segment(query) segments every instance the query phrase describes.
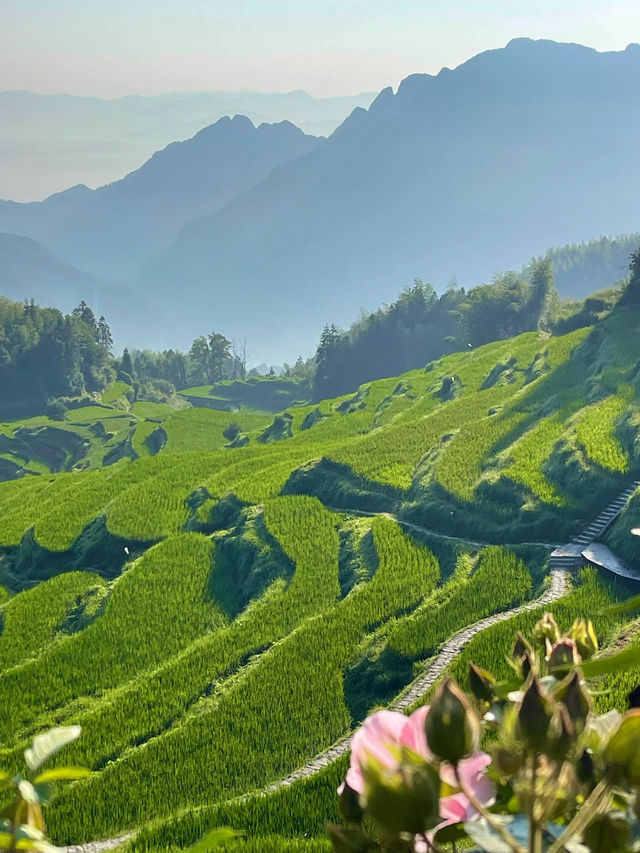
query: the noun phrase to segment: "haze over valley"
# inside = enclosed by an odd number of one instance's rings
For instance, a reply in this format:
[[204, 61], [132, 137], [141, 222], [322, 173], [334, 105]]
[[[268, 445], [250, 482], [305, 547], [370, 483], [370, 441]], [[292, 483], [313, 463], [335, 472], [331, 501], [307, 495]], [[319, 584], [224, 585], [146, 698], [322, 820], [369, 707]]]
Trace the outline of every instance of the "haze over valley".
[[0, 845], [10, 853], [600, 853], [640, 852], [640, 77], [640, 11], [623, 0], [451, 2], [242, 0], [113, 0], [108, 4], [30, 0], [0, 9], [0, 461]]

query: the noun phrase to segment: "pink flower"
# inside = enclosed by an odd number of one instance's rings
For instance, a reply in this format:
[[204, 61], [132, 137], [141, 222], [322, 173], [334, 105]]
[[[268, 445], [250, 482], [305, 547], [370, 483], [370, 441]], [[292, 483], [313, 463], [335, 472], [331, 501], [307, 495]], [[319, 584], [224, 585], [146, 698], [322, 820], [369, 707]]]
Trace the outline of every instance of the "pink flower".
[[[430, 706], [423, 706], [408, 717], [398, 712], [383, 710], [369, 716], [352, 738], [350, 766], [346, 776], [346, 784], [359, 795], [365, 790], [361, 766], [369, 756], [375, 758], [382, 766], [392, 770], [398, 767], [397, 749], [407, 747], [428, 761], [433, 762], [434, 758], [428, 746], [424, 726]], [[465, 794], [460, 791], [453, 767], [443, 762], [439, 769], [441, 782], [457, 792], [440, 798], [439, 810], [442, 821], [433, 829], [434, 834], [441, 827], [474, 818], [478, 814]], [[485, 772], [491, 761], [490, 756], [483, 752], [478, 752], [459, 763], [458, 769], [464, 788], [472, 793], [483, 804], [491, 804], [495, 796], [495, 786]], [[420, 853], [418, 840], [416, 850]], [[343, 790], [344, 782], [339, 791]]]

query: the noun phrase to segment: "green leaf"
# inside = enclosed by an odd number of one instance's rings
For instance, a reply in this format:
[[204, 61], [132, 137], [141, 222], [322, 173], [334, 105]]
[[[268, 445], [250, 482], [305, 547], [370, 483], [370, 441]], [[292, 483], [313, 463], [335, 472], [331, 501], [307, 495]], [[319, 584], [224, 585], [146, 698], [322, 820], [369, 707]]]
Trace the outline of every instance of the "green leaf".
[[0, 849], [7, 849], [12, 847], [13, 842], [13, 838], [11, 833], [0, 831]]
[[640, 709], [635, 708], [624, 715], [618, 728], [611, 736], [605, 748], [603, 755], [608, 771], [616, 781], [623, 780], [630, 783], [636, 789], [640, 784]]
[[195, 844], [187, 849], [192, 853], [204, 853], [217, 847], [224, 843], [244, 835], [244, 832], [225, 827], [214, 828]]
[[603, 610], [603, 613], [613, 615], [626, 613], [640, 608], [640, 594], [625, 601], [608, 607]]
[[616, 654], [604, 657], [594, 658], [581, 664], [581, 668], [583, 673], [586, 678], [591, 678], [595, 676], [611, 674], [631, 668], [640, 667], [640, 645], [629, 647]]
[[61, 749], [78, 738], [81, 733], [81, 726], [70, 726], [68, 727], [57, 727], [35, 737], [31, 747], [26, 750], [24, 754], [27, 765], [33, 771], [37, 770], [41, 765]]
[[[586, 678], [591, 678], [596, 676], [612, 674], [632, 668], [640, 667], [640, 645], [629, 647], [616, 654], [591, 659], [580, 663], [579, 667]], [[521, 683], [517, 681], [505, 681], [495, 685], [494, 691], [498, 697], [506, 698], [514, 691], [520, 689]]]
[[46, 771], [41, 774], [34, 780], [36, 785], [63, 780], [74, 781], [91, 775], [91, 770], [83, 767], [78, 767], [71, 766], [56, 768]]
[[16, 850], [36, 850], [41, 852], [39, 853], [64, 853], [64, 848], [57, 847], [45, 839], [36, 840], [24, 839], [22, 841], [18, 841], [15, 846]]

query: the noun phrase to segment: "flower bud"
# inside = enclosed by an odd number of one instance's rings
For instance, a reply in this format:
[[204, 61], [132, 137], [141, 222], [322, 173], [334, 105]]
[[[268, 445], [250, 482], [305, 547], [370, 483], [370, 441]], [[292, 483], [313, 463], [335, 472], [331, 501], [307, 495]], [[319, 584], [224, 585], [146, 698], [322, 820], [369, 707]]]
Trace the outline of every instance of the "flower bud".
[[401, 833], [420, 834], [434, 827], [439, 822], [439, 807], [440, 779], [437, 770], [422, 759], [412, 756], [405, 749], [400, 766], [391, 770], [380, 765], [372, 758], [362, 766], [365, 788], [362, 802], [367, 816], [373, 820], [385, 835], [396, 836]]
[[597, 637], [591, 619], [587, 622], [583, 619], [576, 619], [573, 624], [568, 636], [574, 640], [579, 654], [582, 660], [589, 660], [599, 649]]
[[585, 749], [576, 764], [576, 774], [579, 781], [584, 784], [593, 785], [595, 782], [595, 778], [594, 773], [595, 767], [592, 755], [591, 750]]
[[436, 693], [425, 720], [425, 731], [430, 750], [440, 759], [454, 764], [478, 749], [481, 737], [481, 723], [466, 697], [452, 678], [448, 678], [441, 685]]
[[332, 844], [333, 850], [337, 853], [364, 853], [373, 848], [372, 844], [360, 830], [347, 828], [332, 824], [327, 824], [326, 831]]
[[625, 853], [630, 849], [631, 833], [631, 828], [625, 819], [608, 814], [597, 814], [583, 832], [583, 841], [591, 853], [601, 853], [605, 851], [609, 853]]
[[360, 804], [358, 793], [351, 788], [345, 780], [338, 790], [338, 810], [341, 818], [347, 822], [360, 823], [364, 814], [364, 812]]
[[469, 683], [471, 691], [478, 700], [486, 702], [492, 702], [494, 697], [494, 687], [496, 680], [491, 673], [471, 662], [469, 665]]
[[560, 632], [555, 619], [551, 613], [546, 612], [542, 618], [534, 627], [533, 634], [538, 641], [544, 645], [547, 639], [552, 645], [560, 639]]
[[537, 678], [531, 678], [519, 705], [517, 713], [517, 725], [519, 734], [529, 747], [535, 750], [542, 750], [545, 746], [552, 714], [552, 710], [549, 700], [542, 691]]
[[526, 681], [531, 673], [536, 671], [536, 663], [534, 653], [527, 651], [521, 658], [519, 663], [521, 676], [524, 681]]
[[579, 673], [574, 669], [559, 686], [554, 694], [554, 698], [562, 702], [566, 708], [569, 716], [573, 724], [578, 732], [582, 732], [586, 723], [587, 717], [591, 709], [591, 701], [589, 695], [582, 685]]
[[568, 674], [575, 665], [579, 664], [580, 658], [574, 641], [568, 638], [564, 638], [553, 645], [547, 659], [548, 661], [550, 672], [558, 678], [562, 678]]
[[640, 787], [640, 709], [632, 709], [623, 716], [620, 724], [611, 736], [605, 747], [603, 755], [608, 774], [613, 781], [625, 781], [633, 787]]
[[550, 722], [545, 753], [547, 755], [554, 760], [559, 761], [564, 761], [568, 754], [575, 740], [576, 734], [574, 726], [564, 705], [558, 705], [554, 710], [553, 715]]
[[510, 656], [516, 661], [520, 661], [526, 652], [533, 653], [533, 648], [524, 636], [519, 632], [517, 632], [515, 642]]
[[492, 767], [495, 768], [502, 777], [509, 778], [515, 776], [524, 765], [526, 758], [524, 754], [520, 753], [514, 749], [503, 746], [498, 746], [492, 750]]

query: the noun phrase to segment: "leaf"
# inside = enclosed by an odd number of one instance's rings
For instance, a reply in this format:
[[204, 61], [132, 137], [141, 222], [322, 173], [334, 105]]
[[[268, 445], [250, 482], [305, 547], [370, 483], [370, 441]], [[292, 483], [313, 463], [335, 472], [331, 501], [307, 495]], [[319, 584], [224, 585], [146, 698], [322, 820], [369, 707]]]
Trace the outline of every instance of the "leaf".
[[640, 608], [640, 595], [637, 595], [623, 602], [613, 605], [611, 605], [603, 610], [603, 613], [613, 615], [626, 613]]
[[90, 776], [92, 771], [87, 768], [70, 766], [66, 767], [55, 768], [44, 772], [37, 777], [34, 781], [36, 785], [62, 780], [73, 781]]
[[205, 853], [210, 850], [215, 848], [226, 842], [244, 835], [244, 832], [225, 827], [215, 828], [210, 831], [201, 839], [195, 844], [189, 848], [187, 848], [190, 853]]
[[[592, 659], [577, 664], [586, 678], [591, 678], [596, 676], [612, 674], [632, 668], [640, 667], [640, 645], [627, 648], [616, 654]], [[506, 681], [495, 685], [494, 690], [497, 696], [507, 698], [511, 692], [519, 689], [521, 685], [519, 681]]]
[[503, 841], [499, 837], [491, 827], [487, 824], [486, 820], [483, 818], [478, 820], [468, 821], [464, 824], [464, 828], [470, 838], [486, 853], [511, 853], [510, 847]]
[[[565, 850], [569, 853], [589, 853], [588, 848], [583, 844], [574, 838], [572, 838], [563, 843], [563, 850]], [[567, 827], [565, 826], [553, 823], [548, 823], [545, 828], [548, 834], [555, 839], [559, 838]]]
[[40, 799], [36, 790], [33, 784], [27, 780], [23, 779], [18, 783], [18, 789], [23, 799], [27, 802], [36, 805], [40, 803]]
[[33, 771], [37, 770], [41, 765], [61, 749], [78, 738], [81, 733], [81, 726], [69, 726], [67, 727], [55, 727], [44, 733], [35, 737], [31, 747], [26, 750], [24, 754], [27, 765]]
[[640, 645], [627, 648], [616, 654], [604, 657], [594, 658], [581, 664], [581, 668], [583, 673], [586, 678], [591, 678], [595, 676], [612, 674], [630, 668], [634, 668], [640, 666]]
[[467, 838], [468, 836], [462, 823], [458, 823], [456, 824], [449, 824], [436, 831], [434, 838], [440, 844], [450, 844]]
[[57, 847], [45, 839], [36, 840], [24, 839], [15, 843], [16, 850], [36, 850], [41, 852], [39, 853], [64, 853], [64, 848]]

